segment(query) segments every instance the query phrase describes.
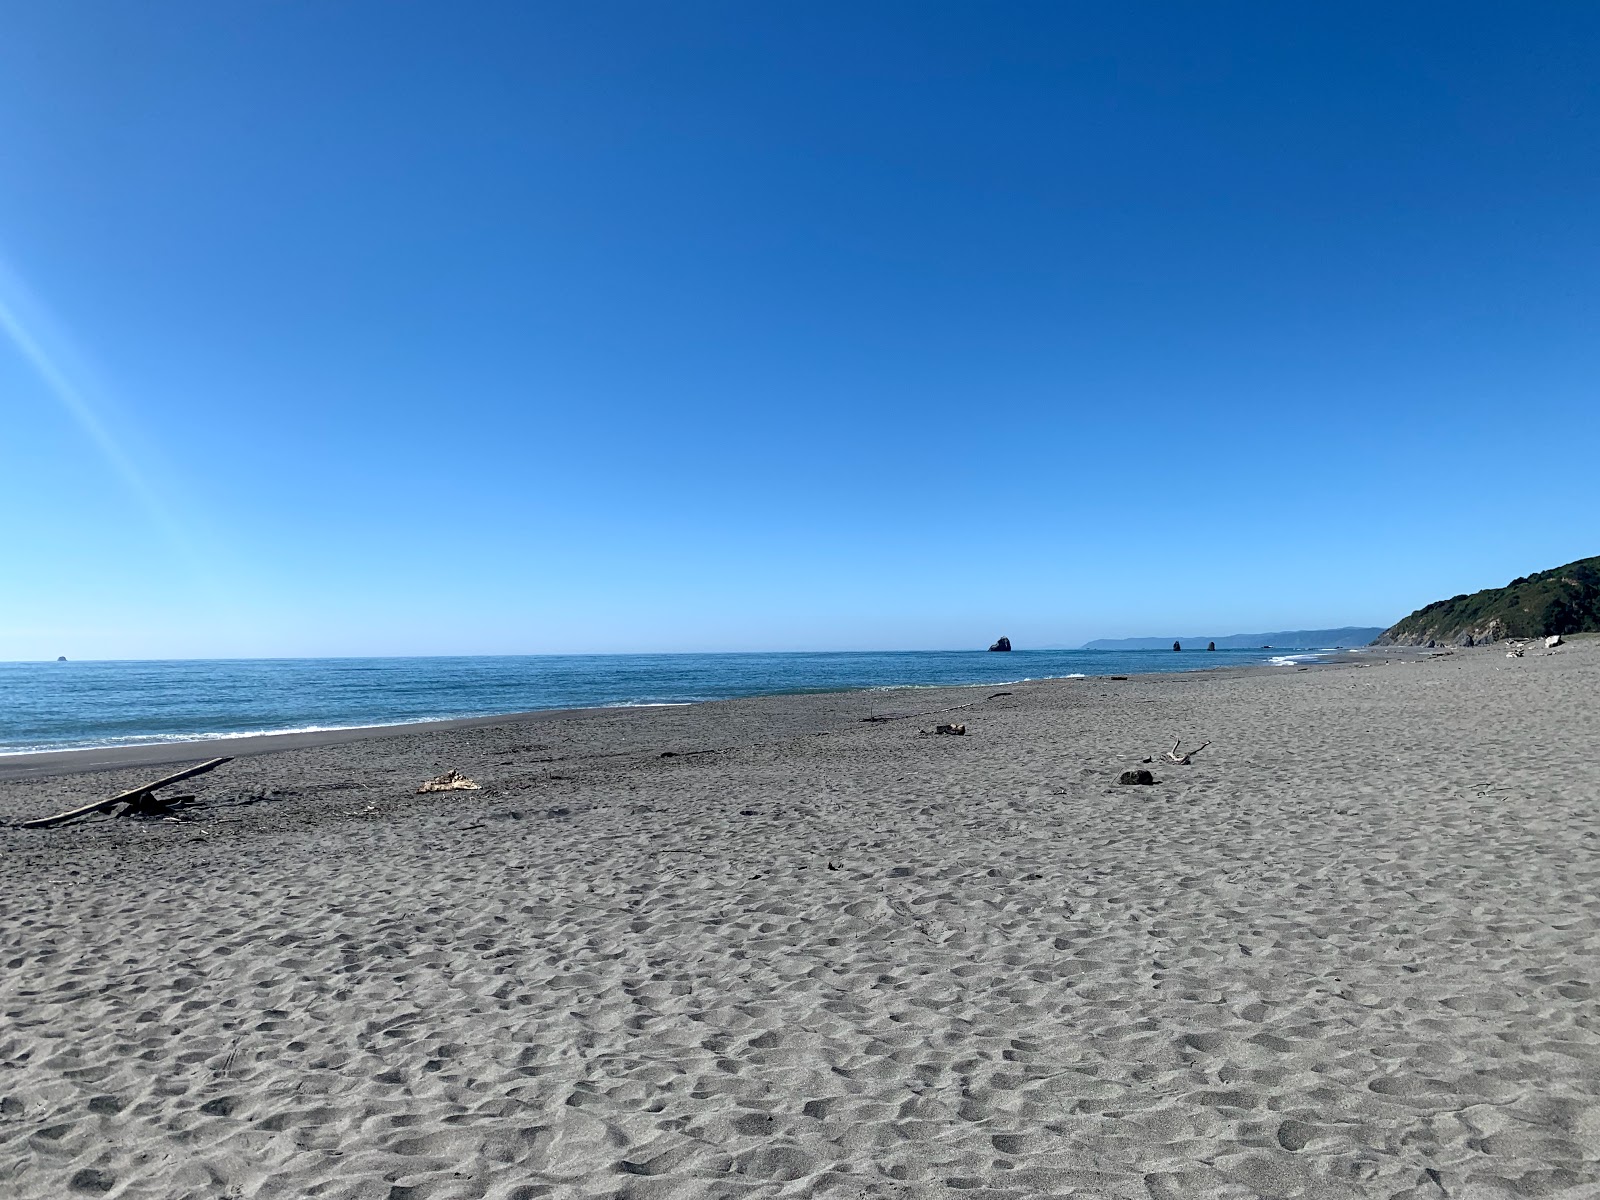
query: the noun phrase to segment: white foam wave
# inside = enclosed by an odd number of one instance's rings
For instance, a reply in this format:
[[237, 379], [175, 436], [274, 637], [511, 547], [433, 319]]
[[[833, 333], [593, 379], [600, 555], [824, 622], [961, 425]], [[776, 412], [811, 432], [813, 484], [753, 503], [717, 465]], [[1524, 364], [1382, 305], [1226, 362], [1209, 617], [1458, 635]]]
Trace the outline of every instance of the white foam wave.
[[1324, 656], [1322, 651], [1305, 653], [1275, 656], [1269, 659], [1269, 665], [1284, 666], [1296, 666], [1302, 663], [1320, 660]]
[[314, 725], [241, 731], [214, 731], [132, 735], [66, 744], [48, 744], [0, 749], [0, 757], [70, 751], [132, 748], [194, 742], [207, 742], [322, 732], [337, 732], [384, 728], [394, 728], [437, 721], [462, 719], [458, 717], [440, 716], [407, 719], [400, 721], [365, 723], [353, 725]]
[[[408, 718], [401, 720], [352, 724], [313, 724], [282, 728], [269, 728], [239, 731], [210, 731], [163, 734], [141, 734], [74, 742], [0, 747], [0, 758], [50, 753], [134, 748], [198, 742], [215, 742], [262, 737], [278, 737], [308, 733], [357, 731], [371, 729], [397, 729], [436, 722], [504, 717], [511, 720], [523, 714], [522, 709], [512, 713], [482, 712], [442, 714]], [[575, 705], [570, 707], [620, 708], [689, 706], [697, 701], [671, 702], [621, 702], [591, 706]]]

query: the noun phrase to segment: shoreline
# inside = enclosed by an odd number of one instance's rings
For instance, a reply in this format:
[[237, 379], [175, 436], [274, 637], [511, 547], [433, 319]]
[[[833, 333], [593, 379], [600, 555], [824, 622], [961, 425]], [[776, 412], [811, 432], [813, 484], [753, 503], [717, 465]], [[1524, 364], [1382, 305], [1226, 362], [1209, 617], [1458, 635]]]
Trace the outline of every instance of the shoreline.
[[588, 715], [667, 708], [685, 708], [774, 698], [1013, 687], [1087, 680], [1109, 680], [1211, 676], [1256, 672], [1275, 674], [1354, 663], [1361, 650], [1338, 649], [1300, 652], [1326, 656], [1305, 662], [1230, 664], [1176, 671], [1143, 672], [1128, 676], [1074, 674], [995, 683], [915, 684], [805, 691], [784, 691], [683, 702], [629, 703], [517, 711], [448, 718], [310, 729], [180, 737], [171, 741], [0, 752], [0, 782], [112, 771], [123, 768], [171, 766], [209, 757], [239, 758], [394, 737], [582, 717]]

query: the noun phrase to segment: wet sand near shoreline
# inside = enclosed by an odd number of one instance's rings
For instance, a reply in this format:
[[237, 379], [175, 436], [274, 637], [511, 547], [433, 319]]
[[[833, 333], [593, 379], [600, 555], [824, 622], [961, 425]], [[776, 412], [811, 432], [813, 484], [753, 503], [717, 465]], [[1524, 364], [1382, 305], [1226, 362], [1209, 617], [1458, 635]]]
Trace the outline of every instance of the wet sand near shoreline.
[[549, 710], [393, 724], [254, 734], [146, 744], [19, 753], [0, 756], [0, 781], [43, 779], [130, 768], [176, 767], [214, 756], [245, 757], [416, 735], [512, 724], [524, 725], [609, 711], [605, 709], [578, 709], [574, 710]]
[[[860, 692], [502, 718], [255, 749], [189, 787], [199, 801], [184, 822], [94, 819], [48, 831], [8, 826], [145, 781], [160, 760], [16, 764], [39, 774], [0, 780], [0, 1188], [6, 1195], [444, 1197], [950, 1196], [1307, 1197], [1593, 1195], [1600, 1180], [1600, 826], [1600, 641], [1513, 660], [1494, 647], [1434, 655], [1376, 653], [1326, 668], [1211, 672], [892, 693]], [[415, 795], [420, 781], [455, 768], [482, 790]], [[1176, 737], [1211, 744], [1186, 767], [1160, 759]], [[1118, 787], [1117, 774], [1149, 756], [1156, 786]], [[965, 737], [921, 735], [942, 720], [965, 723]], [[232, 751], [208, 742], [188, 760]]]

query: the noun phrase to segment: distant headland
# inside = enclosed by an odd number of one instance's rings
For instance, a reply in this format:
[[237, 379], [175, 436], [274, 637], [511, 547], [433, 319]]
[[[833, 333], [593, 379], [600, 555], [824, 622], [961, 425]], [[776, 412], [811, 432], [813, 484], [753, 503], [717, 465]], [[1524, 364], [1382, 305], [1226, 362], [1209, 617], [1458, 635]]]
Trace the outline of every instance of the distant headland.
[[1289, 649], [1319, 649], [1366, 646], [1385, 631], [1380, 627], [1342, 627], [1330, 629], [1283, 631], [1216, 636], [1212, 635], [1148, 637], [1096, 640], [1085, 643], [1082, 650], [1172, 650], [1176, 641], [1184, 647], [1202, 650], [1213, 641], [1217, 649], [1250, 649], [1266, 647]]
[[1414, 612], [1378, 636], [1378, 642], [1387, 645], [1475, 645], [1510, 638], [1530, 638], [1600, 631], [1600, 555], [1515, 579], [1506, 585], [1434, 602]]

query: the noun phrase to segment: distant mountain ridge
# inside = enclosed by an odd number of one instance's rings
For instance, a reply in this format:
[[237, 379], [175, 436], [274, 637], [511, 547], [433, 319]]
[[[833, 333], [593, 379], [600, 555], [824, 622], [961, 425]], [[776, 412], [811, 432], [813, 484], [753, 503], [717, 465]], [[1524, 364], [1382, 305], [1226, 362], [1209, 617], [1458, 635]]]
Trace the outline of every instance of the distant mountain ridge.
[[1419, 609], [1379, 635], [1378, 642], [1385, 645], [1480, 644], [1507, 638], [1528, 638], [1571, 633], [1600, 631], [1600, 555], [1516, 579], [1505, 586], [1439, 600]]
[[1385, 632], [1381, 627], [1342, 627], [1330, 629], [1283, 631], [1217, 636], [1174, 636], [1092, 640], [1081, 647], [1087, 650], [1111, 650], [1170, 649], [1175, 640], [1186, 650], [1204, 650], [1208, 642], [1215, 642], [1218, 649], [1243, 649], [1267, 646], [1286, 649], [1319, 649], [1367, 645]]

